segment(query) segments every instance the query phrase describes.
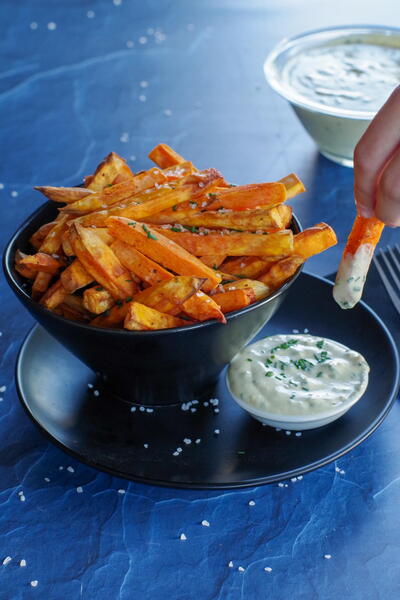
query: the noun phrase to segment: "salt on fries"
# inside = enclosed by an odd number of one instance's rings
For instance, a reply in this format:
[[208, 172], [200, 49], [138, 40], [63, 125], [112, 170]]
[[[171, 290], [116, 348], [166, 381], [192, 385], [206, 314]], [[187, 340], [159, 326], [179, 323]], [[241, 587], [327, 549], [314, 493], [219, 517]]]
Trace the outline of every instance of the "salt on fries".
[[229, 185], [216, 169], [199, 170], [166, 144], [159, 144], [148, 154], [157, 166], [134, 174], [123, 159], [114, 153], [109, 154], [92, 175], [85, 178], [83, 187], [63, 187], [43, 186], [35, 188], [59, 206], [59, 214], [53, 222], [42, 225], [29, 239], [35, 253], [29, 255], [16, 251], [15, 270], [31, 282], [31, 296], [49, 310], [70, 319], [99, 327], [124, 328], [131, 331], [175, 328], [212, 319], [225, 324], [225, 313], [243, 308], [267, 297], [285, 283], [310, 256], [323, 251], [336, 243], [335, 232], [323, 222], [294, 235], [290, 227], [292, 209], [284, 202], [305, 190], [302, 183], [293, 172], [279, 181], [238, 186]]

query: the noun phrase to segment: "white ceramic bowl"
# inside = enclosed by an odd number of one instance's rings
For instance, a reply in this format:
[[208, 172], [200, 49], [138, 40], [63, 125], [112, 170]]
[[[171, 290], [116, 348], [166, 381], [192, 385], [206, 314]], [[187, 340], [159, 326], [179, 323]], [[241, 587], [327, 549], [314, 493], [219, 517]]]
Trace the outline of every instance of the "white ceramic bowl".
[[360, 400], [364, 393], [368, 382], [368, 378], [365, 386], [360, 390], [360, 394], [356, 396], [349, 402], [332, 408], [325, 412], [319, 412], [314, 415], [301, 416], [287, 415], [279, 415], [281, 414], [261, 410], [239, 398], [233, 394], [229, 384], [229, 367], [226, 373], [226, 385], [234, 401], [254, 418], [266, 425], [277, 428], [296, 431], [312, 429], [324, 426], [338, 419]]
[[306, 130], [317, 144], [322, 154], [333, 161], [345, 166], [353, 166], [353, 155], [355, 146], [376, 113], [366, 110], [353, 110], [323, 105], [312, 101], [297, 93], [295, 89], [285, 83], [282, 74], [287, 61], [302, 51], [316, 47], [348, 40], [367, 43], [377, 43], [400, 48], [400, 29], [377, 26], [357, 26], [334, 27], [307, 32], [291, 38], [285, 38], [270, 52], [264, 64], [264, 73], [271, 87], [288, 101]]

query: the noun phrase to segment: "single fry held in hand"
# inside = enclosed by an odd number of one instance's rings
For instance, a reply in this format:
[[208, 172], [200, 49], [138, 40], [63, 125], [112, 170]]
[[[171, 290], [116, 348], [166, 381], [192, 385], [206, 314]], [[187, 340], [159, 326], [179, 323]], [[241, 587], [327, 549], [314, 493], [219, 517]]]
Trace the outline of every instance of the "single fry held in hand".
[[304, 191], [303, 183], [293, 172], [279, 181], [236, 186], [230, 185], [216, 169], [200, 170], [166, 144], [159, 144], [148, 154], [156, 166], [134, 174], [121, 156], [111, 152], [80, 187], [39, 186], [35, 188], [57, 207], [59, 214], [53, 221], [42, 225], [30, 238], [31, 253], [16, 251], [15, 270], [28, 281], [33, 298], [46, 308], [66, 318], [94, 326], [139, 331], [179, 328], [210, 320], [226, 323], [226, 315], [270, 296], [295, 274], [307, 258], [336, 244], [336, 236], [328, 225], [322, 222], [294, 236], [291, 228], [292, 210], [285, 201]]
[[366, 218], [357, 215], [347, 241], [339, 267], [337, 274], [333, 291], [334, 298], [341, 308], [346, 309], [352, 308], [358, 303], [361, 298], [368, 271], [372, 260], [375, 248], [381, 236], [384, 226], [382, 222], [374, 217]]

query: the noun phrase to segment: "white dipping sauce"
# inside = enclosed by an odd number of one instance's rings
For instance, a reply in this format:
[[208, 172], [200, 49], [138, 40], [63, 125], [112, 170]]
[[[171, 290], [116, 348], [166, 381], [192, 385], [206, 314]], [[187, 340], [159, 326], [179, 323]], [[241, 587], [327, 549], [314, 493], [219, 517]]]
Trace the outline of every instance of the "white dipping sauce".
[[359, 111], [377, 111], [400, 81], [400, 47], [390, 46], [378, 43], [357, 42], [350, 38], [347, 43], [342, 40], [336, 43], [304, 49], [290, 58], [287, 62], [282, 73], [282, 79], [303, 98], [326, 106]]
[[232, 361], [228, 374], [229, 387], [233, 395], [243, 402], [258, 410], [282, 416], [296, 416], [303, 417], [325, 413], [350, 405], [364, 393], [368, 383], [369, 366], [362, 355], [335, 341], [310, 335], [277, 335], [260, 340], [241, 351]]
[[355, 254], [347, 254], [342, 260], [339, 266], [333, 290], [333, 296], [335, 300], [341, 308], [346, 309], [352, 308], [360, 301], [364, 285], [371, 261], [373, 256], [374, 248], [371, 244], [362, 244], [357, 250]]

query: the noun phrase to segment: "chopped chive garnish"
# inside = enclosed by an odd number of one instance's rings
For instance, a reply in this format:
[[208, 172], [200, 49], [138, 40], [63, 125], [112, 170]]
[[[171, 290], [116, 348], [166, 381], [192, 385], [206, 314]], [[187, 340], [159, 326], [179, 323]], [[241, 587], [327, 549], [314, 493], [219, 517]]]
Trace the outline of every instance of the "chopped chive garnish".
[[271, 371], [267, 371], [265, 374], [266, 377], [271, 377], [273, 376], [273, 372]]
[[251, 358], [247, 358], [247, 361], [252, 362], [252, 359]]
[[329, 359], [329, 356], [327, 351], [323, 351], [318, 355], [314, 354], [314, 357], [318, 363], [322, 363]]
[[127, 224], [130, 226], [135, 226], [136, 224], [136, 222], [132, 221]]
[[179, 206], [175, 205], [173, 207], [172, 205], [172, 210], [175, 211], [176, 211], [178, 207]]
[[237, 454], [240, 455], [244, 455], [245, 453], [245, 451], [237, 451]]
[[177, 227], [171, 227], [171, 231], [177, 232], [181, 232], [181, 229]]
[[157, 237], [152, 234], [150, 230], [149, 230], [145, 224], [142, 224], [142, 228], [145, 233], [146, 233], [148, 238], [150, 239], [157, 240]]
[[317, 342], [316, 345], [319, 349], [323, 349], [322, 348], [324, 344], [324, 340], [321, 340]]
[[96, 287], [95, 290], [98, 291], [103, 291], [103, 287], [99, 286], [100, 287]]
[[125, 301], [127, 303], [131, 302], [133, 299], [133, 298], [134, 297], [130, 296], [126, 298]]
[[320, 370], [316, 376], [318, 378], [322, 376], [323, 372], [321, 371]]
[[291, 360], [291, 363], [298, 369], [306, 371], [310, 370], [314, 365], [313, 364], [313, 363], [303, 358], [301, 358], [297, 360]]
[[121, 307], [123, 305], [123, 301], [121, 300], [117, 300], [116, 302], [117, 306]]

